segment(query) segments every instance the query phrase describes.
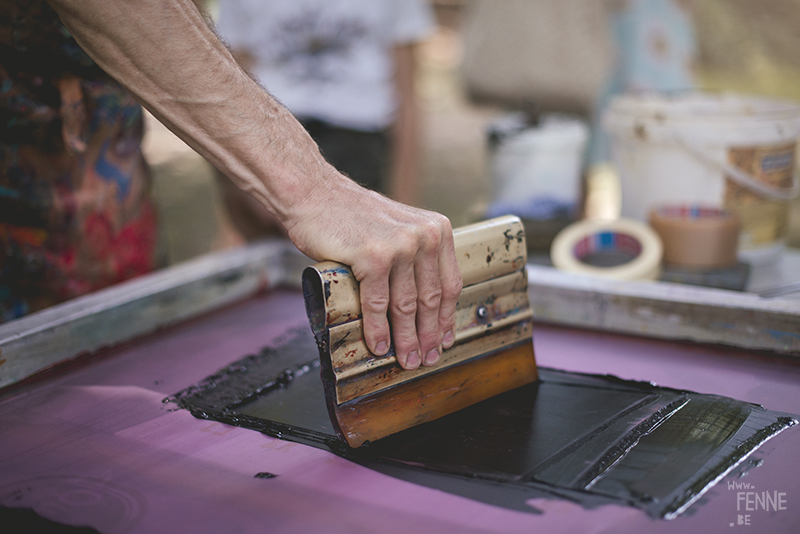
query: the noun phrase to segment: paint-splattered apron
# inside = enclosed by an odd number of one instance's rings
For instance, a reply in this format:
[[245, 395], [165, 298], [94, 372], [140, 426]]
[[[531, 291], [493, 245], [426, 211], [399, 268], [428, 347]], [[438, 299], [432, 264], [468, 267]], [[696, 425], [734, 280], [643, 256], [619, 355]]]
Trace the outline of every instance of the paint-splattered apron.
[[146, 166], [141, 156], [142, 111], [138, 104], [79, 48], [50, 7], [42, 0], [19, 0], [0, 3], [0, 323], [152, 270], [157, 229]]

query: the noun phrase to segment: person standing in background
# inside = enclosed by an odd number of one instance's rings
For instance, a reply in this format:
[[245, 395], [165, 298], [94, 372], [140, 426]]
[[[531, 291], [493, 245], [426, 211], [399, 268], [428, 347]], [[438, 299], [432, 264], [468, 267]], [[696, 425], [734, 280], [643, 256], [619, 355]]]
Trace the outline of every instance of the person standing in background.
[[[324, 157], [341, 172], [364, 186], [411, 205], [418, 205], [419, 142], [418, 121], [414, 87], [415, 48], [433, 29], [433, 14], [425, 0], [220, 0], [218, 29], [239, 62], [298, 118], [319, 146]], [[274, 220], [262, 207], [221, 176], [222, 191], [231, 220], [247, 239], [255, 238], [276, 227]]]
[[616, 59], [613, 70], [598, 96], [593, 117], [593, 134], [588, 153], [589, 165], [604, 164], [611, 159], [609, 138], [601, 126], [601, 117], [615, 96], [626, 93], [677, 93], [696, 89], [698, 85], [696, 77], [697, 45], [690, 7], [692, 0], [609, 0], [609, 24], [612, 31]]
[[52, 305], [151, 271], [155, 266], [157, 235], [156, 211], [151, 197], [149, 173], [141, 152], [143, 129], [142, 108], [123, 88], [92, 61], [71, 36], [50, 6], [42, 0], [17, 0], [0, 3], [0, 322], [11, 320]]

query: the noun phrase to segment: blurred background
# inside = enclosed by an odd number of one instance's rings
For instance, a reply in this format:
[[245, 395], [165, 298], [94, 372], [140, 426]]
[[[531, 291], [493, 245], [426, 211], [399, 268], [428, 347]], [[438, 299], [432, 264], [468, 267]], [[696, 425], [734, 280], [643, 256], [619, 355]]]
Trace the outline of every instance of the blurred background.
[[[634, 89], [733, 91], [800, 100], [800, 0], [457, 0], [429, 0], [436, 19], [435, 31], [418, 46], [414, 86], [418, 97], [420, 122], [420, 206], [446, 214], [457, 227], [487, 215], [498, 200], [497, 175], [498, 140], [522, 125], [545, 127], [547, 116], [563, 123], [581, 122], [589, 133], [580, 149], [577, 211], [581, 211], [592, 164], [607, 159], [602, 139], [598, 140], [599, 112], [616, 92]], [[210, 251], [244, 243], [226, 217], [212, 167], [152, 118], [148, 116], [144, 152], [154, 172], [154, 184], [161, 220], [161, 253], [164, 264], [174, 264]], [[800, 200], [792, 200], [787, 245], [800, 248]], [[654, 57], [666, 58], [660, 66], [644, 56], [643, 45], [651, 46]], [[212, 17], [218, 14], [217, 2], [206, 3]], [[649, 33], [637, 34], [635, 28], [649, 28]]]

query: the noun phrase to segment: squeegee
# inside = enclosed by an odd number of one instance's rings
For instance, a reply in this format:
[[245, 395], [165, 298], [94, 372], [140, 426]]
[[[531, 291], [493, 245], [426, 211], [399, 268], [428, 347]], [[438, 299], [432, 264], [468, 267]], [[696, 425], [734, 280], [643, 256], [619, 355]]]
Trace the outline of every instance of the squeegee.
[[455, 343], [444, 351], [437, 366], [405, 370], [400, 366], [392, 348], [386, 355], [378, 356], [369, 351], [364, 339], [358, 282], [348, 266], [328, 260], [309, 267], [303, 272], [303, 290], [307, 313], [320, 353], [321, 373], [328, 410], [337, 435], [351, 447], [357, 447], [414, 426], [434, 420], [496, 395], [533, 382], [538, 378], [532, 340], [532, 311], [529, 303], [526, 264], [526, 246], [523, 225], [517, 217], [505, 216], [459, 228], [454, 231], [455, 252], [464, 284], [456, 308]]

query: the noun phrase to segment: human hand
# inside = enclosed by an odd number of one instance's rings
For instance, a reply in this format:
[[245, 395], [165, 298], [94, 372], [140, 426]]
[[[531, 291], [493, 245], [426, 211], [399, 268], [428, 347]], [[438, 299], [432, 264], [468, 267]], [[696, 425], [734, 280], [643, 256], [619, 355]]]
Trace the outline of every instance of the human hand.
[[387, 353], [392, 340], [398, 362], [404, 369], [413, 369], [421, 365], [432, 366], [438, 362], [443, 348], [448, 348], [454, 344], [455, 306], [463, 286], [455, 254], [452, 229], [449, 220], [442, 215], [397, 203], [377, 193], [365, 189], [330, 169], [333, 177], [325, 187], [312, 192], [293, 210], [300, 214], [293, 220], [284, 222], [290, 238], [301, 251], [316, 260], [332, 260], [349, 265], [359, 283], [365, 342], [372, 353], [379, 355]]
[[399, 204], [355, 184], [326, 163], [312, 139], [291, 114], [242, 70], [225, 46], [211, 32], [194, 4], [188, 0], [172, 1], [49, 0], [77, 41], [106, 72], [121, 83], [160, 120], [247, 193], [255, 198], [279, 220], [298, 249], [316, 260], [333, 260], [349, 265], [360, 284], [365, 341], [373, 354], [384, 355], [393, 341], [398, 363], [408, 370], [423, 365], [435, 365], [444, 349], [454, 344], [455, 308], [462, 284], [456, 260], [451, 226], [445, 216]]

